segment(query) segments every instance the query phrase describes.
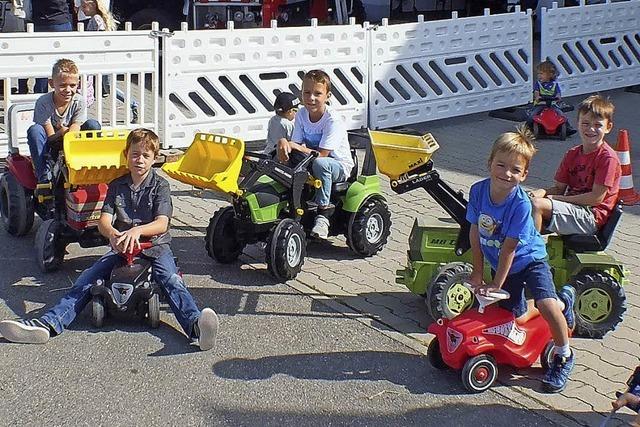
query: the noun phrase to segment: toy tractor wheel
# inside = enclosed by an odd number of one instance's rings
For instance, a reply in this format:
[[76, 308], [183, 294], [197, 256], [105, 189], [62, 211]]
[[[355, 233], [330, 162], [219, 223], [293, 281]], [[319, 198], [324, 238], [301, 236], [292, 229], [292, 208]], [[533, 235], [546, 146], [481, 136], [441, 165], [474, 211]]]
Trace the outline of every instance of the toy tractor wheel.
[[538, 138], [541, 136], [540, 129], [540, 124], [536, 122], [533, 122], [533, 132], [535, 137]]
[[390, 232], [391, 222], [389, 208], [384, 200], [375, 198], [365, 201], [355, 213], [351, 214], [349, 221], [347, 233], [347, 244], [356, 253], [363, 256], [370, 256], [379, 252], [386, 243]]
[[205, 239], [205, 246], [208, 254], [217, 261], [224, 264], [232, 263], [237, 259], [242, 252], [244, 245], [238, 240], [237, 231], [234, 219], [235, 215], [234, 209], [231, 205], [220, 209], [213, 215], [207, 228]]
[[624, 290], [617, 280], [605, 272], [599, 272], [591, 270], [584, 270], [572, 278], [570, 283], [576, 290], [576, 301], [574, 307], [576, 322], [574, 334], [580, 337], [602, 338], [608, 332], [613, 330], [623, 319], [623, 314], [626, 310], [626, 299]]
[[30, 231], [33, 225], [34, 219], [34, 213], [33, 196], [30, 192], [20, 185], [16, 178], [11, 173], [3, 173], [0, 177], [0, 215], [3, 226], [8, 233], [15, 236], [20, 236], [24, 235]]
[[91, 318], [93, 326], [97, 328], [101, 328], [104, 324], [105, 312], [105, 303], [103, 297], [98, 295], [94, 295], [92, 299], [92, 318]]
[[497, 377], [498, 370], [496, 362], [492, 356], [483, 354], [470, 358], [465, 364], [462, 371], [462, 383], [467, 390], [473, 393], [479, 393], [484, 391], [491, 387]]
[[437, 338], [433, 338], [430, 343], [428, 347], [427, 354], [428, 359], [432, 367], [440, 370], [444, 370], [449, 368], [447, 364], [444, 362], [440, 348], [439, 341]]
[[540, 356], [540, 362], [544, 372], [547, 372], [552, 363], [553, 355], [554, 357], [553, 350], [555, 345], [552, 339], [545, 346], [543, 351]]
[[61, 234], [61, 225], [56, 219], [50, 219], [43, 222], [38, 229], [35, 239], [36, 255], [38, 264], [42, 272], [51, 272], [59, 269], [64, 259], [66, 245], [62, 239]]
[[147, 303], [148, 307], [148, 319], [150, 327], [154, 329], [158, 328], [160, 323], [160, 299], [158, 294], [154, 293], [148, 301]]
[[475, 302], [474, 296], [470, 290], [464, 286], [464, 282], [469, 278], [472, 268], [470, 264], [459, 262], [454, 262], [444, 266], [431, 283], [427, 292], [427, 306], [429, 313], [434, 320], [444, 317], [448, 319], [452, 319], [473, 306]]
[[302, 225], [292, 219], [288, 218], [283, 220], [274, 227], [267, 240], [265, 251], [266, 262], [269, 270], [277, 279], [285, 281], [294, 278], [301, 270], [306, 254], [306, 235]]
[[562, 124], [560, 128], [560, 139], [564, 141], [567, 137], [567, 124], [566, 122]]

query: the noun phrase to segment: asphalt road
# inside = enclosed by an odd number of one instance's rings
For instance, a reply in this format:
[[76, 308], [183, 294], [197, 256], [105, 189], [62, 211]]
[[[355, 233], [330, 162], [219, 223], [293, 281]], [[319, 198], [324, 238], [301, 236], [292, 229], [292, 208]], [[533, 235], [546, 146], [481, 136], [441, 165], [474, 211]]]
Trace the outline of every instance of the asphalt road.
[[[559, 415], [545, 411], [530, 411], [490, 390], [478, 396], [464, 393], [457, 374], [432, 370], [424, 356], [365, 324], [356, 313], [343, 314], [283, 284], [274, 284], [266, 274], [247, 265], [216, 266], [206, 255], [198, 231], [174, 229], [174, 246], [189, 285], [200, 306], [212, 306], [221, 316], [221, 329], [217, 349], [202, 353], [188, 343], [165, 305], [160, 329], [152, 330], [135, 319], [120, 315], [112, 316], [102, 330], [93, 329], [86, 309], [70, 330], [43, 346], [12, 344], [0, 337], [0, 425], [136, 424], [153, 425], [168, 424], [249, 426], [316, 425], [437, 425], [442, 426], [555, 425]], [[33, 260], [32, 233], [23, 238], [13, 238], [1, 230], [0, 235], [0, 319], [41, 313], [44, 306], [57, 301], [81, 269], [89, 265], [103, 249], [83, 250], [73, 245], [61, 272], [41, 275]]]

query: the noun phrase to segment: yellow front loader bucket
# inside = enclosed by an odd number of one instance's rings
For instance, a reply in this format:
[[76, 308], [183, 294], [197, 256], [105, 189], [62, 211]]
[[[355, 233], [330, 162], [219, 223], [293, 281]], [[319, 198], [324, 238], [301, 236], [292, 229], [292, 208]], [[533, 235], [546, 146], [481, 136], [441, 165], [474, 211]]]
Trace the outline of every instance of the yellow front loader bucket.
[[215, 134], [197, 133], [192, 143], [184, 154], [178, 161], [164, 164], [162, 168], [169, 176], [181, 182], [200, 188], [204, 188], [231, 194], [239, 194], [238, 181], [242, 164], [245, 144], [243, 140], [227, 136]]
[[90, 185], [110, 182], [114, 179], [124, 175], [128, 170], [124, 150], [129, 130], [113, 130], [111, 131], [91, 131], [69, 132], [64, 136], [63, 145], [65, 163], [68, 171], [68, 180], [71, 185]]
[[369, 130], [371, 144], [379, 171], [393, 180], [397, 180], [403, 175], [425, 164], [439, 147], [439, 145], [430, 133], [420, 136]]

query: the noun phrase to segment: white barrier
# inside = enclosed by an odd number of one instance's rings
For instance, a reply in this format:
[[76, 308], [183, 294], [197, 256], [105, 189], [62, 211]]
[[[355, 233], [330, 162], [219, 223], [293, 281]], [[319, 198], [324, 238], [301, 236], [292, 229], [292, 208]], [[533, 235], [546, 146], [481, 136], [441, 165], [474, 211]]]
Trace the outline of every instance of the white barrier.
[[486, 9], [484, 16], [460, 18], [454, 13], [452, 19], [396, 25], [381, 25], [371, 35], [370, 127], [377, 128], [396, 126], [497, 109], [527, 103], [532, 98], [532, 32], [530, 15], [516, 7], [514, 13], [490, 15]]
[[274, 23], [268, 29], [234, 29], [207, 31], [188, 31], [184, 28], [165, 41], [163, 48], [163, 73], [164, 139], [168, 145], [175, 147], [189, 146], [196, 132], [209, 132], [233, 135], [248, 140], [266, 139], [268, 119], [274, 114], [272, 105], [278, 92], [288, 91], [298, 95], [303, 74], [310, 69], [321, 68], [329, 74], [333, 85], [332, 107], [339, 111], [349, 130], [367, 126], [367, 59], [366, 30], [351, 20], [351, 25], [331, 26], [317, 26], [317, 21], [308, 27], [277, 28]]
[[[81, 74], [81, 87], [88, 88], [88, 78], [92, 78], [96, 100], [89, 112], [90, 117], [97, 119], [105, 127], [131, 127], [132, 113], [130, 109], [122, 106], [115, 95], [102, 100], [102, 75], [110, 76], [111, 84], [111, 95], [115, 94], [116, 84], [120, 89], [124, 99], [124, 105], [128, 106], [133, 98], [138, 102], [139, 123], [134, 126], [143, 126], [158, 130], [159, 102], [158, 84], [159, 56], [158, 41], [156, 37], [151, 37], [149, 31], [131, 31], [129, 24], [126, 31], [101, 32], [87, 32], [81, 31], [48, 33], [31, 31], [19, 33], [0, 33], [0, 78], [4, 83], [4, 99], [2, 103], [6, 122], [11, 104], [34, 100], [38, 95], [12, 95], [11, 90], [11, 79], [24, 79], [32, 77], [50, 77], [52, 65], [60, 58], [69, 58], [77, 64]], [[4, 157], [7, 152], [7, 133], [0, 133], [0, 156]], [[137, 91], [132, 82], [137, 80]], [[18, 138], [24, 144], [25, 136]], [[5, 132], [9, 123], [4, 122]], [[88, 92], [81, 89], [86, 98]], [[119, 76], [125, 82], [118, 82]]]
[[611, 3], [587, 5], [581, 0], [581, 6], [558, 8], [555, 3], [551, 9], [543, 9], [542, 14], [541, 39], [541, 58], [551, 60], [558, 69], [563, 96], [569, 96], [589, 93], [640, 84], [640, 0]]

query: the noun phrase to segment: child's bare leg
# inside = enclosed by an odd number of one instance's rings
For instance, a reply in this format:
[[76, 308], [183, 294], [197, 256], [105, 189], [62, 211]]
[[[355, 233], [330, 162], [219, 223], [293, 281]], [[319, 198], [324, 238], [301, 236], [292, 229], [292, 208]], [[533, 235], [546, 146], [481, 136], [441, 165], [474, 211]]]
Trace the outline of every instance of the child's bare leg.
[[550, 221], [552, 214], [552, 204], [551, 200], [544, 197], [535, 197], [531, 200], [532, 206], [532, 215], [536, 229], [541, 232], [542, 228], [542, 224], [546, 224]]
[[569, 344], [568, 331], [567, 323], [558, 300], [554, 298], [546, 298], [541, 300], [537, 301], [537, 307], [543, 317], [547, 322], [551, 331], [551, 334], [554, 342], [557, 347], [561, 347]]
[[527, 300], [527, 309], [526, 313], [516, 319], [516, 324], [522, 325], [533, 319], [533, 318], [537, 317], [541, 314], [535, 305], [534, 300]]

